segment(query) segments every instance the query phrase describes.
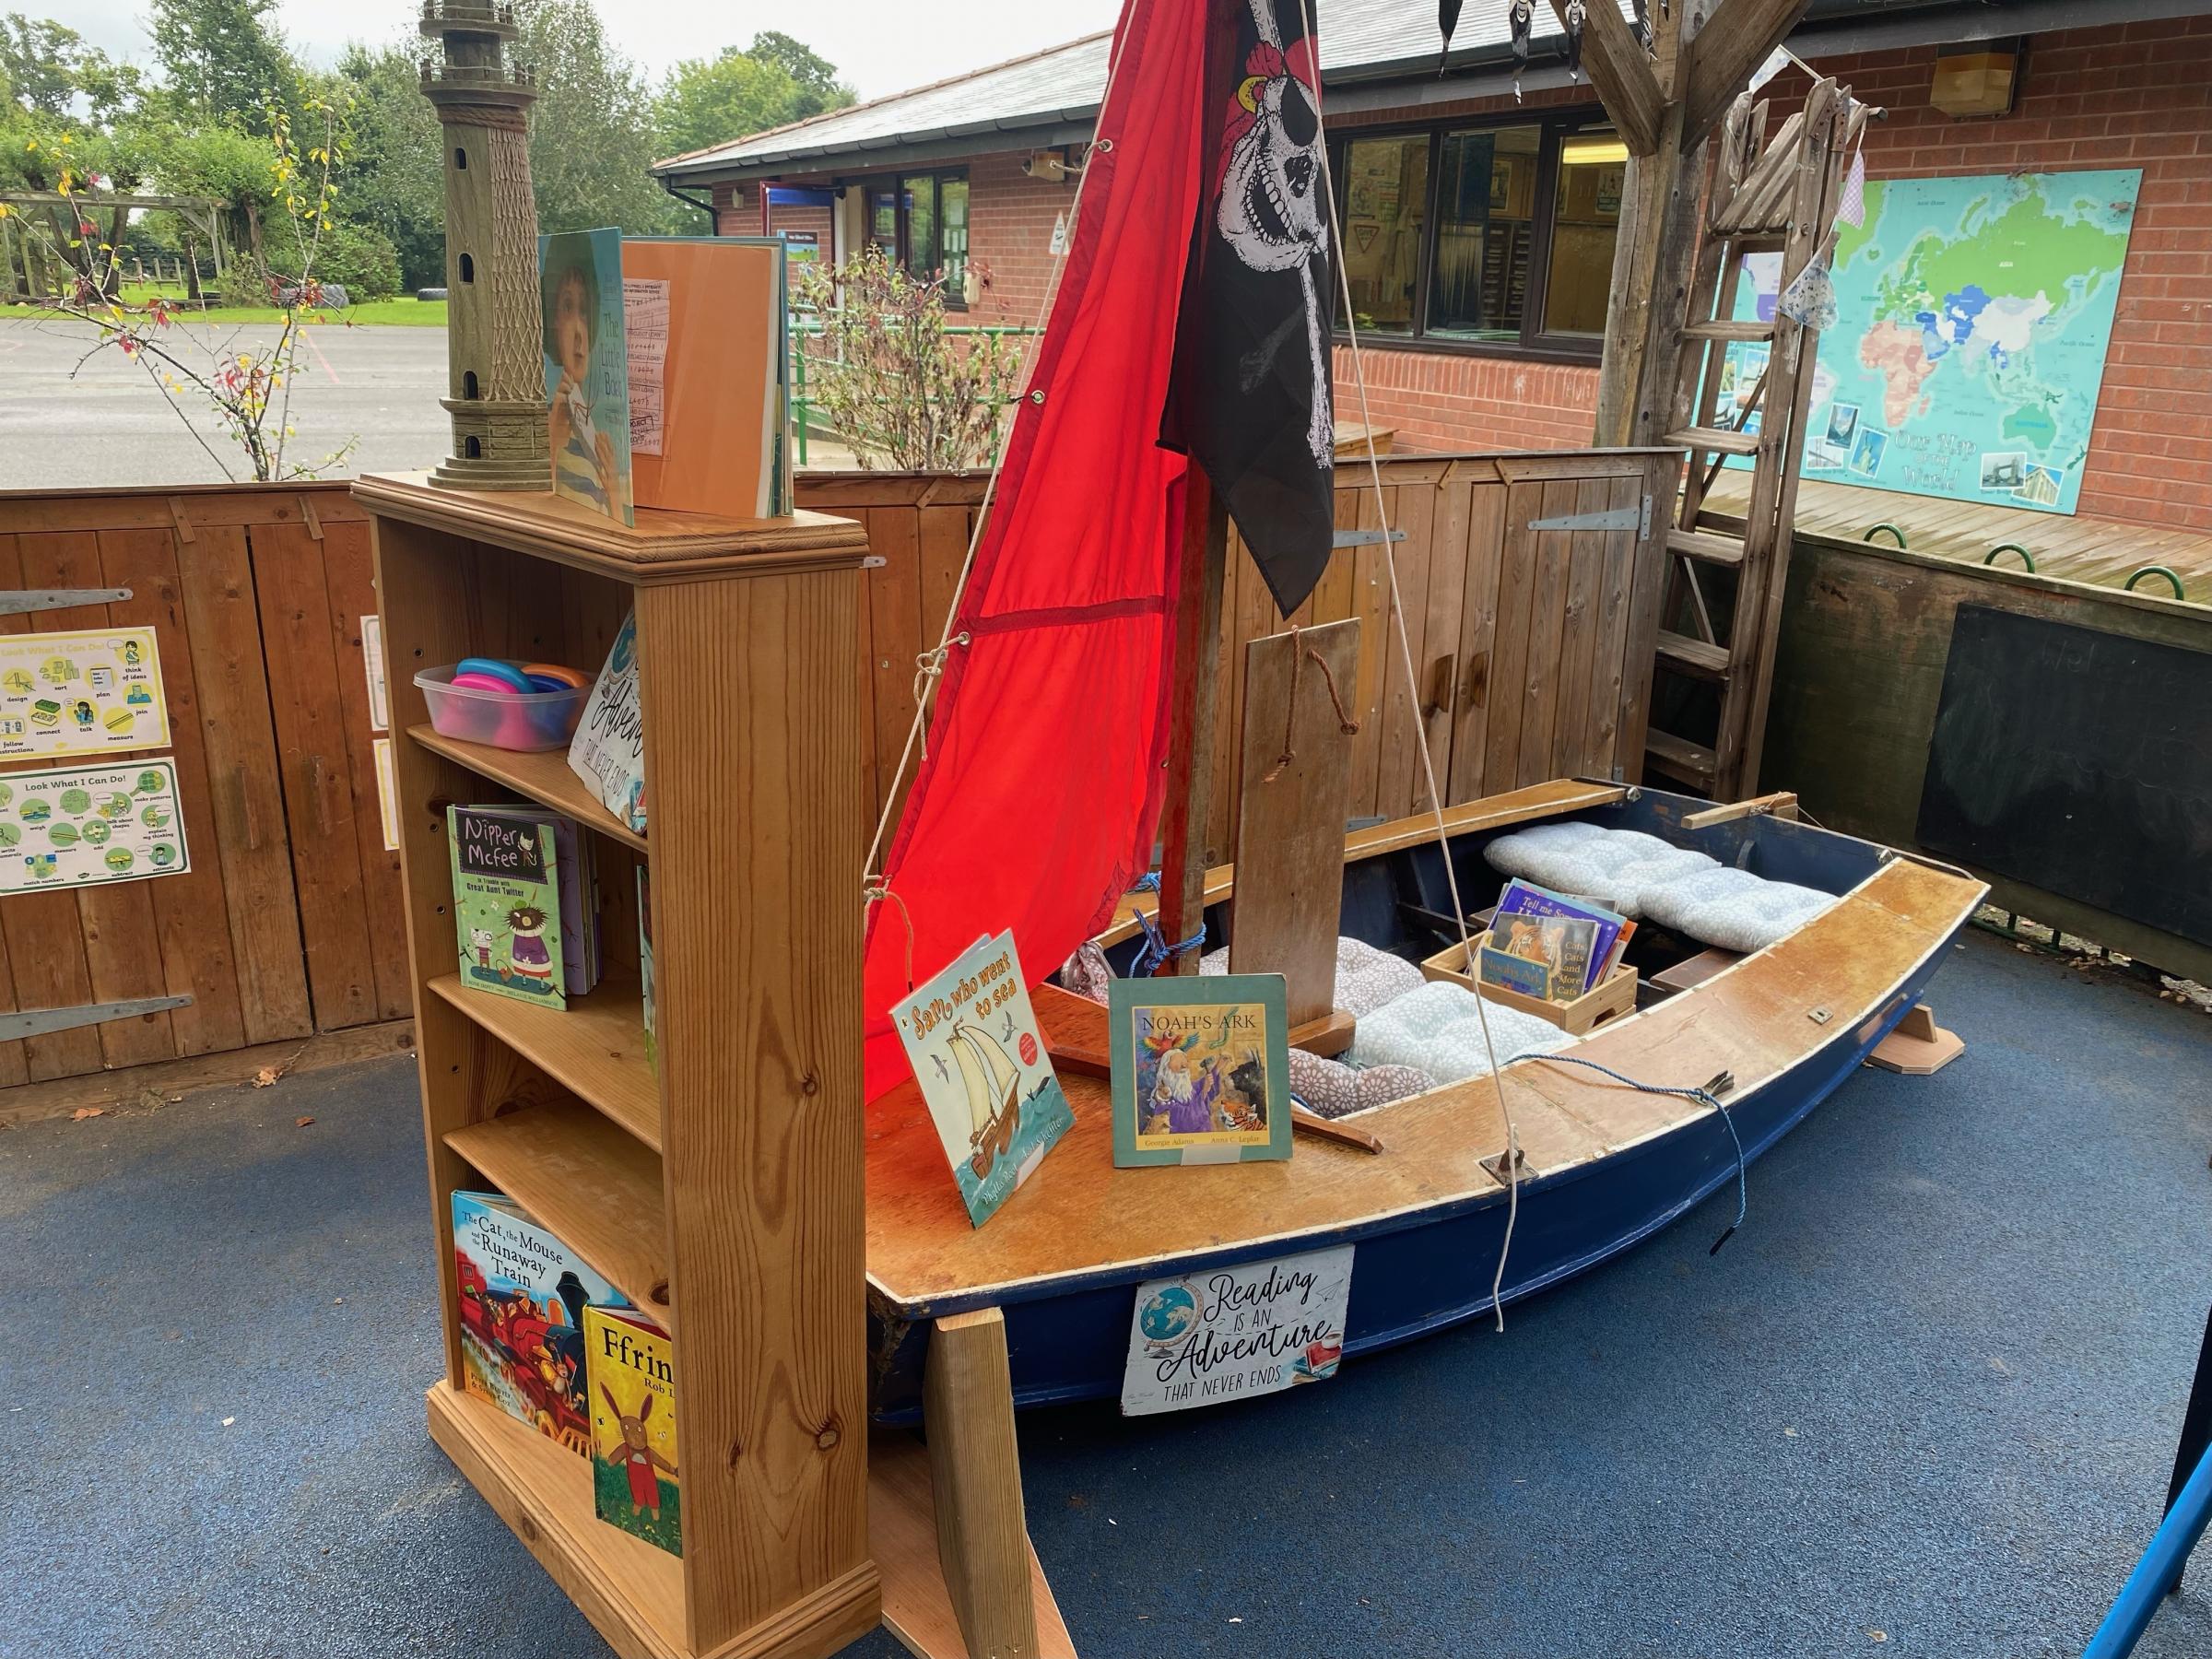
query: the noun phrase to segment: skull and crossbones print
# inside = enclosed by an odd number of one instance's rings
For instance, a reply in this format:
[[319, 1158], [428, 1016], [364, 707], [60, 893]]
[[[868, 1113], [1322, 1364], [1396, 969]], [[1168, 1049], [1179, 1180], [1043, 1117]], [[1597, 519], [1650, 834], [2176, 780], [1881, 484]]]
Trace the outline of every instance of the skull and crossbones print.
[[[1224, 138], [1229, 153], [1215, 212], [1216, 227], [1241, 263], [1254, 271], [1299, 273], [1312, 390], [1308, 441], [1317, 465], [1328, 466], [1334, 454], [1328, 360], [1323, 337], [1315, 272], [1327, 259], [1327, 229], [1317, 68], [1310, 37], [1298, 39], [1286, 52], [1273, 0], [1249, 0], [1259, 39], [1249, 53]], [[1249, 394], [1269, 374], [1298, 319], [1289, 319], [1245, 357], [1241, 365], [1241, 386]]]

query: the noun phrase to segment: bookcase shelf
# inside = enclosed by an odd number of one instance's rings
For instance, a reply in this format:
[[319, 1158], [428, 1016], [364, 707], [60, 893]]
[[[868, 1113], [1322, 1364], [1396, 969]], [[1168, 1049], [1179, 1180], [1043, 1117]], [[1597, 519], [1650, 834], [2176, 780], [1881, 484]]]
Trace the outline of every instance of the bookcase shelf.
[[661, 1160], [600, 1114], [579, 1103], [549, 1100], [447, 1131], [443, 1143], [566, 1242], [591, 1266], [664, 1327], [673, 1331]]
[[471, 743], [445, 736], [426, 722], [408, 728], [408, 736], [422, 747], [534, 801], [573, 818], [585, 827], [645, 853], [648, 841], [606, 809], [598, 796], [570, 766], [565, 750], [525, 752]]
[[486, 1402], [440, 1381], [428, 1393], [431, 1436], [621, 1653], [684, 1654], [685, 1593], [683, 1561], [621, 1530], [599, 1522], [594, 1513], [590, 1464]]
[[453, 972], [430, 980], [424, 988], [582, 1099], [656, 1155], [662, 1148], [662, 1105], [658, 1081], [645, 1054], [642, 999], [639, 981], [626, 973], [612, 971], [590, 994], [571, 1000], [565, 1012], [466, 987]]
[[[860, 942], [852, 905], [865, 850], [857, 683], [851, 666], [867, 538], [857, 524], [809, 514], [757, 523], [641, 511], [634, 532], [543, 495], [477, 493], [372, 474], [354, 487], [371, 514], [393, 714], [398, 824], [446, 1371], [426, 1400], [430, 1433], [624, 1659], [825, 1659], [879, 1622], [883, 1597], [869, 1543]], [[593, 1463], [466, 1393], [450, 1195], [495, 1186], [672, 1334], [683, 1556], [672, 1556], [594, 1516]], [[632, 615], [653, 827], [650, 850], [658, 1069], [648, 1064], [638, 972], [637, 880], [648, 842], [606, 812], [561, 752], [520, 753], [448, 739], [433, 730], [414, 671], [477, 654], [597, 668]], [[469, 987], [460, 977], [446, 808], [515, 794], [589, 827], [605, 972], [596, 990], [558, 1009]]]

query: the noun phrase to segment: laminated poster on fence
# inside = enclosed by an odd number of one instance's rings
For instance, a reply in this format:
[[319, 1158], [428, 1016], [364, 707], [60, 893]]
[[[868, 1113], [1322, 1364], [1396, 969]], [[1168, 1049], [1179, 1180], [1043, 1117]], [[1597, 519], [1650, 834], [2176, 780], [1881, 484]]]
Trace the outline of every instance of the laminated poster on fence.
[[96, 885], [184, 873], [189, 867], [174, 764], [165, 758], [124, 764], [12, 773], [0, 780], [0, 893]]
[[0, 758], [99, 754], [167, 747], [171, 735], [157, 639], [153, 628], [20, 634], [0, 638]]

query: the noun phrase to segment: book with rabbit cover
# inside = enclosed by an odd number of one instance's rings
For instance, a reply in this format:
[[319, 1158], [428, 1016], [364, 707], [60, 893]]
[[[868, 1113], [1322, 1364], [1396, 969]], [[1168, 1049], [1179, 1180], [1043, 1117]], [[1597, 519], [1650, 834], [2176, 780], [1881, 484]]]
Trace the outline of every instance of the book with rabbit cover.
[[594, 1512], [599, 1518], [676, 1555], [682, 1555], [673, 1346], [667, 1334], [629, 1309], [592, 1305], [583, 1312], [591, 1395]]
[[452, 1194], [454, 1259], [465, 1391], [492, 1404], [582, 1456], [592, 1437], [582, 1324], [592, 1303], [625, 1304], [625, 1298], [512, 1200], [498, 1193], [457, 1191]]

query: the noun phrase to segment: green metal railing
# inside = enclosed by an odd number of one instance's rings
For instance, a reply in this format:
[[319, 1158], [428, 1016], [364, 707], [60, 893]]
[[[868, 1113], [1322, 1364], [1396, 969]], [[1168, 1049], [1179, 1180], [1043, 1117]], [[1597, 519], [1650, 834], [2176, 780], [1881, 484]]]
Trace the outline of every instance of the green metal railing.
[[[795, 439], [795, 465], [806, 466], [809, 460], [810, 409], [815, 406], [807, 395], [808, 355], [804, 343], [827, 332], [819, 324], [794, 316], [790, 328], [790, 368], [791, 403]], [[948, 325], [943, 332], [951, 336], [984, 336], [994, 339], [1024, 338], [1041, 334], [1043, 330], [1027, 325], [980, 324], [963, 325]], [[1018, 389], [997, 400], [1001, 407], [1019, 400]]]

